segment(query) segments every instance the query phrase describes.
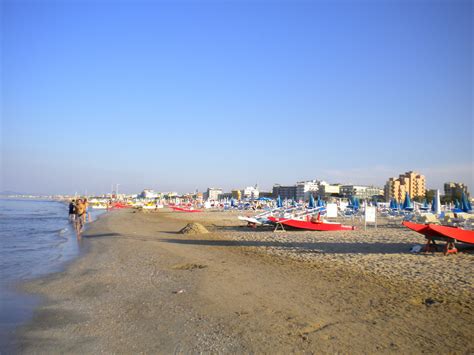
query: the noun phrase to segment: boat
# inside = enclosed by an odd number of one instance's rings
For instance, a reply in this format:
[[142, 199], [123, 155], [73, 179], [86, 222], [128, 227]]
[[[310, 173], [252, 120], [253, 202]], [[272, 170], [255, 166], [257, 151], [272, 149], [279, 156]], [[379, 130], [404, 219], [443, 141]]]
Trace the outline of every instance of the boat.
[[297, 219], [292, 219], [272, 217], [268, 217], [269, 220], [277, 224], [282, 225], [288, 226], [294, 228], [307, 230], [320, 231], [336, 231], [353, 230], [356, 228], [353, 226], [346, 226], [341, 224], [337, 222], [321, 221], [313, 221], [310, 219], [305, 220]]
[[182, 208], [177, 206], [170, 206], [171, 209], [175, 211], [184, 212], [203, 212], [202, 210], [198, 210], [191, 207], [186, 208]]
[[406, 227], [425, 236], [427, 243], [422, 251], [437, 251], [437, 246], [434, 240], [439, 240], [446, 241], [446, 245], [444, 249], [445, 254], [457, 253], [457, 249], [455, 246], [455, 242], [461, 242], [469, 244], [474, 244], [474, 230], [468, 230], [458, 227], [446, 226], [435, 224], [421, 224], [405, 221], [402, 224]]
[[111, 204], [110, 208], [112, 209], [116, 209], [131, 208], [131, 206], [127, 204], [120, 202], [116, 202], [112, 204]]

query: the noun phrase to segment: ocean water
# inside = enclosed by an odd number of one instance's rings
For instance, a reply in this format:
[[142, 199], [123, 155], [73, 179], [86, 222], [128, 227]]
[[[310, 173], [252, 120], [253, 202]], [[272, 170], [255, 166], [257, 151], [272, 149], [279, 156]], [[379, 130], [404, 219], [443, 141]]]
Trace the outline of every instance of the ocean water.
[[[67, 263], [80, 254], [82, 241], [77, 239], [72, 226], [68, 219], [68, 206], [63, 203], [52, 201], [24, 200], [16, 200], [0, 199], [0, 353], [9, 353], [13, 348], [14, 341], [13, 337], [15, 328], [30, 319], [34, 309], [39, 304], [39, 298], [19, 292], [14, 288], [18, 283], [62, 270]], [[94, 210], [93, 219], [99, 214]]]

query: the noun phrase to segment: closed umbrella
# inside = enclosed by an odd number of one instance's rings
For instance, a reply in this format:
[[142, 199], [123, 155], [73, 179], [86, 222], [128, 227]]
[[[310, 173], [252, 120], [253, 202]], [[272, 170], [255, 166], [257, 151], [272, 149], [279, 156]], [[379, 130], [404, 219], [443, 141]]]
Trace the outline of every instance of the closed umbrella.
[[432, 212], [437, 215], [441, 214], [441, 208], [440, 195], [439, 190], [437, 190], [435, 195], [433, 198], [433, 200], [431, 208]]
[[405, 199], [403, 205], [403, 210], [412, 210], [413, 208], [410, 198], [409, 194], [407, 191], [406, 194]]
[[280, 195], [279, 194], [276, 201], [277, 205], [278, 208], [282, 208], [283, 207], [283, 203]]
[[464, 192], [462, 192], [461, 203], [461, 208], [463, 212], [468, 212], [472, 209], [468, 200]]

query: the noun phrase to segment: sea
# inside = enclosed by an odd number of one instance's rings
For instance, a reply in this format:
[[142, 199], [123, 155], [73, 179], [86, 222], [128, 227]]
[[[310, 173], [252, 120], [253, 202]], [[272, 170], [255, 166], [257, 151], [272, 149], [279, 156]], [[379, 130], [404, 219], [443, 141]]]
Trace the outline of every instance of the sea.
[[[35, 308], [41, 301], [38, 296], [30, 295], [18, 290], [18, 285], [22, 282], [63, 270], [67, 263], [78, 257], [84, 248], [83, 241], [77, 238], [72, 225], [68, 219], [68, 207], [65, 203], [56, 201], [26, 200], [0, 199], [0, 354], [15, 352], [15, 329], [31, 319]], [[91, 211], [93, 220], [101, 213], [96, 211]]]

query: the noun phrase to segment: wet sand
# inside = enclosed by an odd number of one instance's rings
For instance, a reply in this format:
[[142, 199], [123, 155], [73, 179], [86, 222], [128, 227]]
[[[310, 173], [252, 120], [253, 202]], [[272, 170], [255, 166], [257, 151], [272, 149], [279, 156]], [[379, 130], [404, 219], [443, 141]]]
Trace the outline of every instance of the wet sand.
[[[44, 296], [46, 302], [36, 311], [33, 321], [19, 331], [18, 345], [21, 353], [109, 353], [257, 352], [372, 353], [376, 352], [419, 353], [474, 353], [472, 289], [473, 254], [471, 250], [445, 257], [441, 254], [415, 255], [409, 253], [410, 246], [424, 241], [418, 235], [400, 228], [382, 227], [376, 230], [331, 233], [281, 232], [248, 229], [236, 220], [236, 214], [215, 212], [190, 214], [169, 212], [145, 213], [124, 210], [112, 212], [93, 224], [84, 237], [90, 251], [63, 272], [25, 285], [25, 290]], [[211, 234], [185, 235], [176, 233], [189, 221], [201, 222], [210, 230]]]

